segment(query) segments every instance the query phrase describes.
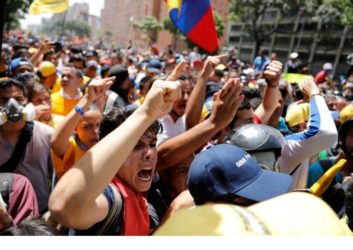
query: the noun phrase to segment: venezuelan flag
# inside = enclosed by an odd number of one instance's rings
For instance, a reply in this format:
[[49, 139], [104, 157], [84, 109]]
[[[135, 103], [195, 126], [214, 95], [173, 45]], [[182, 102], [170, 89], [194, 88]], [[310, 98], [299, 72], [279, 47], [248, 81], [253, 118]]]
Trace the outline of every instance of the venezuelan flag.
[[58, 13], [63, 12], [67, 10], [69, 6], [69, 0], [34, 0], [34, 1], [30, 6], [29, 13], [32, 15], [48, 13]]
[[168, 9], [170, 18], [179, 30], [190, 40], [210, 53], [212, 53], [216, 51], [218, 47], [218, 41], [215, 24], [214, 22], [210, 0], [166, 0], [168, 5]]

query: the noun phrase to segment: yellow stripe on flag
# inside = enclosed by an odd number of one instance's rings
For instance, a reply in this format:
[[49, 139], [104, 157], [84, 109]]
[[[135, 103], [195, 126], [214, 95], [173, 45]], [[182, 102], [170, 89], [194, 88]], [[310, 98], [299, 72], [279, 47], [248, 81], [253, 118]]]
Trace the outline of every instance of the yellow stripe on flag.
[[48, 13], [58, 13], [63, 12], [67, 10], [69, 6], [69, 0], [35, 0], [30, 6], [29, 13], [30, 15], [34, 15]]
[[303, 75], [305, 74], [289, 73], [285, 73], [284, 75], [283, 73], [283, 78], [287, 80], [290, 84], [296, 83], [298, 84], [302, 82], [308, 77], [312, 77], [313, 76]]
[[182, 5], [183, 0], [169, 0], [167, 1], [168, 7], [168, 11], [173, 10], [171, 9], [176, 9], [180, 10], [180, 9]]

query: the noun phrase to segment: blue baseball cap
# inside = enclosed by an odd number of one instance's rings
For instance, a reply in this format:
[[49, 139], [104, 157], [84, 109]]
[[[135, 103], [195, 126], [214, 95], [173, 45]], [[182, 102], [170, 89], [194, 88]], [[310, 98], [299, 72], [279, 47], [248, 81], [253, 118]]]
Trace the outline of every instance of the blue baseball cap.
[[9, 69], [7, 69], [11, 72], [12, 72], [17, 68], [20, 66], [27, 65], [31, 67], [32, 69], [33, 67], [33, 66], [31, 62], [24, 58], [19, 57], [14, 59], [10, 62]]
[[147, 67], [147, 71], [151, 73], [158, 73], [158, 75], [161, 71], [162, 66], [160, 61], [156, 59], [152, 59], [149, 63]]
[[190, 192], [194, 199], [196, 204], [202, 204], [208, 201], [221, 201], [225, 197], [234, 197], [238, 196], [259, 202], [288, 192], [292, 183], [292, 177], [289, 175], [263, 169], [259, 166], [254, 158], [241, 149], [233, 145], [221, 144], [213, 147], [199, 154], [192, 163], [188, 175], [188, 187]]

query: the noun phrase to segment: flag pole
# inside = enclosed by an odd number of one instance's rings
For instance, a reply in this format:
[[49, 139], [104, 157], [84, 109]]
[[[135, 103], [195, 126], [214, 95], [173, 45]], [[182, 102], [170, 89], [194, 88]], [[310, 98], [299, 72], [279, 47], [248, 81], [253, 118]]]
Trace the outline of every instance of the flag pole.
[[5, 15], [5, 9], [7, 0], [5, 0], [0, 2], [0, 57], [1, 55], [2, 51], [2, 47], [3, 35], [4, 27], [5, 19], [4, 21]]
[[[147, 0], [145, 0], [145, 16], [149, 15], [148, 14], [148, 4]], [[353, 0], [352, 0], [352, 1], [353, 1]]]
[[64, 32], [64, 28], [66, 20], [67, 10], [66, 10], [64, 14], [63, 21], [61, 27], [60, 37], [62, 37]]

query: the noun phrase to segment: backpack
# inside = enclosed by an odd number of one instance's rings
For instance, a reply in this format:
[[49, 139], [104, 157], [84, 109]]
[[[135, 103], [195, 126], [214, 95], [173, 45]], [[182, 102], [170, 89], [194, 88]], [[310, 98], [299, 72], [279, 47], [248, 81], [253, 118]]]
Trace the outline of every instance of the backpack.
[[[322, 196], [322, 198], [326, 203], [330, 205], [330, 206], [339, 216], [343, 215], [344, 211], [345, 193], [341, 183], [337, 182], [336, 178], [334, 178], [329, 187]], [[326, 172], [332, 165], [330, 160], [328, 159], [324, 159], [319, 161], [320, 164], [323, 171]]]

